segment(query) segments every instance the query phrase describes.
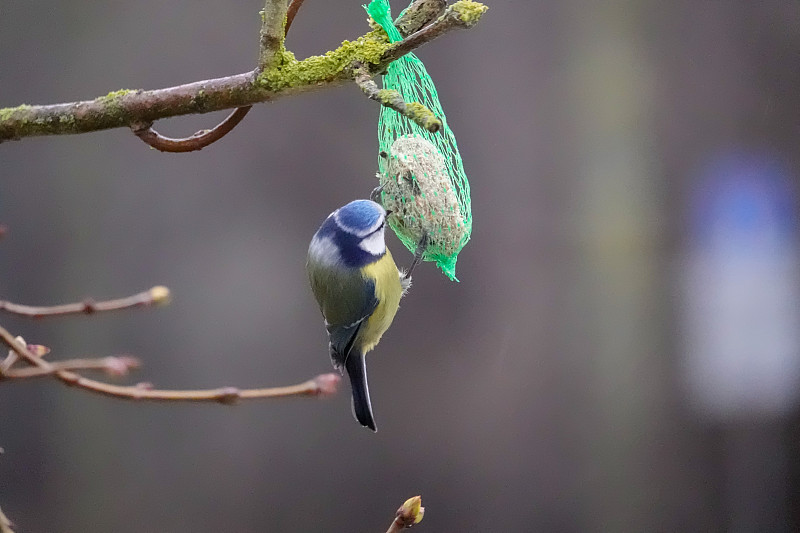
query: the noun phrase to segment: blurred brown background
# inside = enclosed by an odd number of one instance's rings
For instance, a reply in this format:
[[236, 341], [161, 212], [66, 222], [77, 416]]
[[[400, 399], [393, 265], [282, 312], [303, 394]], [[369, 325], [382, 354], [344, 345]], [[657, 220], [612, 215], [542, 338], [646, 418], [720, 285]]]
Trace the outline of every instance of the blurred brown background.
[[[490, 10], [474, 30], [450, 34], [418, 51], [435, 80], [472, 182], [474, 233], [458, 262], [458, 285], [427, 264], [420, 268], [392, 328], [369, 360], [370, 383], [379, 431], [374, 435], [355, 424], [345, 391], [328, 401], [302, 400], [225, 406], [136, 404], [102, 398], [46, 381], [0, 386], [0, 505], [25, 533], [59, 531], [384, 531], [401, 501], [420, 493], [428, 510], [420, 531], [790, 531], [799, 528], [800, 469], [794, 372], [798, 354], [793, 299], [772, 321], [787, 339], [777, 363], [776, 402], [765, 407], [746, 398], [705, 410], [686, 376], [694, 344], [683, 332], [687, 323], [718, 331], [693, 317], [691, 264], [697, 248], [690, 205], [704, 168], [722, 154], [756, 153], [757, 160], [781, 165], [791, 220], [800, 161], [800, 7], [798, 1], [487, 1]], [[131, 353], [146, 361], [134, 378], [165, 387], [262, 386], [294, 383], [330, 370], [323, 324], [305, 280], [304, 261], [309, 238], [329, 211], [375, 187], [377, 107], [353, 85], [259, 106], [221, 142], [194, 154], [161, 154], [122, 129], [79, 136], [28, 139], [0, 146], [0, 218], [13, 232], [0, 246], [0, 298], [36, 305], [120, 296], [165, 283], [175, 299], [168, 308], [34, 322], [2, 317], [4, 328], [54, 349], [53, 357]], [[121, 88], [155, 88], [251, 70], [256, 60], [260, 2], [156, 1], [14, 2], [0, 0], [0, 106], [84, 100]], [[306, 0], [286, 44], [300, 57], [322, 52], [367, 31], [361, 1]], [[159, 122], [161, 132], [178, 137], [215, 124], [225, 113]], [[786, 276], [744, 275], [752, 284], [778, 279], [776, 294], [793, 294], [797, 284], [790, 267]], [[793, 258], [797, 234], [788, 222], [782, 250]], [[388, 242], [400, 264], [411, 260], [393, 235]], [[734, 328], [759, 347], [759, 331]], [[745, 286], [734, 280], [713, 295]], [[757, 369], [761, 352], [748, 352]]]

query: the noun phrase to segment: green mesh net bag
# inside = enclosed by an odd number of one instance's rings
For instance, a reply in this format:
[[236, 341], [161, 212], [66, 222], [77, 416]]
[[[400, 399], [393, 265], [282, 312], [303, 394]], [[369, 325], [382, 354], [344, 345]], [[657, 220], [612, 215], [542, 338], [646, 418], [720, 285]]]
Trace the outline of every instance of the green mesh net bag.
[[[448, 126], [435, 86], [424, 65], [414, 54], [409, 53], [390, 64], [383, 78], [383, 88], [398, 91], [407, 102], [418, 102], [431, 110], [443, 124], [437, 133], [432, 133], [401, 114], [387, 107], [382, 107], [378, 124], [379, 151], [378, 176], [381, 187], [380, 201], [386, 209], [393, 212], [387, 221], [400, 240], [413, 254], [424, 233], [428, 236], [428, 243], [423, 260], [434, 262], [451, 280], [458, 281], [455, 276], [457, 255], [470, 238], [472, 225], [470, 189], [454, 134]], [[366, 8], [368, 13], [385, 30], [392, 43], [403, 39], [392, 21], [388, 0], [373, 0]]]

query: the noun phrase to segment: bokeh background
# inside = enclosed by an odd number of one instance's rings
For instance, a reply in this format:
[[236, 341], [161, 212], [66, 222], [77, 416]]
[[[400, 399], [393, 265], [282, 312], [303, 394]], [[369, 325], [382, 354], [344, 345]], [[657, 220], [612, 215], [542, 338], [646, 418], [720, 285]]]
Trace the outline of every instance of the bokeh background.
[[[420, 493], [429, 512], [420, 528], [429, 531], [788, 531], [800, 529], [800, 453], [797, 404], [799, 363], [797, 191], [800, 157], [800, 4], [795, 0], [704, 2], [689, 1], [487, 0], [490, 10], [475, 30], [451, 33], [418, 51], [434, 78], [471, 178], [474, 232], [458, 263], [459, 284], [450, 282], [429, 263], [420, 268], [393, 326], [368, 362], [379, 433], [373, 435], [353, 422], [346, 388], [336, 397], [226, 406], [138, 404], [98, 397], [48, 381], [0, 385], [0, 506], [25, 532], [384, 531], [401, 501]], [[375, 187], [377, 107], [353, 85], [257, 106], [240, 126], [220, 142], [195, 154], [159, 154], [122, 129], [77, 136], [27, 139], [0, 145], [0, 219], [12, 232], [0, 245], [0, 297], [21, 303], [45, 304], [128, 295], [160, 283], [171, 287], [175, 299], [168, 308], [33, 322], [3, 315], [2, 326], [65, 357], [130, 353], [146, 362], [133, 378], [163, 387], [264, 386], [294, 383], [330, 370], [324, 329], [303, 269], [308, 240], [327, 213]], [[122, 88], [155, 88], [251, 70], [257, 57], [258, 0], [18, 2], [0, 0], [0, 106], [82, 100]], [[362, 2], [306, 0], [287, 43], [299, 58], [322, 52], [367, 31]], [[225, 113], [159, 122], [162, 133], [179, 137], [216, 123]], [[392, 235], [388, 242], [400, 264], [412, 259]]]

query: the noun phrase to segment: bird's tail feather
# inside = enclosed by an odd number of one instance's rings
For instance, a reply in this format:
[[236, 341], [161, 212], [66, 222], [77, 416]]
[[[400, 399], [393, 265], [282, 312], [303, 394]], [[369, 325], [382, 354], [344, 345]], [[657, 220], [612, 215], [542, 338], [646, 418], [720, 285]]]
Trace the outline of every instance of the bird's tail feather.
[[364, 355], [353, 351], [348, 355], [345, 366], [350, 379], [352, 391], [352, 402], [353, 412], [356, 419], [361, 425], [369, 428], [374, 431], [377, 431], [373, 415], [369, 394], [366, 370], [366, 363]]

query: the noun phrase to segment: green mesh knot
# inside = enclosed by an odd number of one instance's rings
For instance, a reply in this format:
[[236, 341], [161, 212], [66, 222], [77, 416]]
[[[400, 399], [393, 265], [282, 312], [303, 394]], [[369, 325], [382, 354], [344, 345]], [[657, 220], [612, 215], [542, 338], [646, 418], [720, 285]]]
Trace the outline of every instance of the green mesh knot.
[[[383, 88], [398, 91], [407, 102], [417, 102], [431, 110], [442, 123], [442, 128], [436, 133], [431, 133], [403, 115], [387, 107], [382, 107], [378, 124], [379, 152], [378, 175], [382, 188], [381, 201], [386, 209], [393, 212], [387, 221], [400, 240], [413, 253], [425, 232], [430, 240], [423, 260], [434, 262], [452, 280], [456, 281], [455, 268], [458, 253], [469, 240], [472, 226], [470, 189], [454, 134], [448, 125], [434, 84], [421, 61], [413, 54], [409, 53], [390, 64], [383, 78]], [[366, 8], [368, 13], [385, 31], [393, 43], [403, 38], [392, 21], [388, 0], [372, 0]]]

